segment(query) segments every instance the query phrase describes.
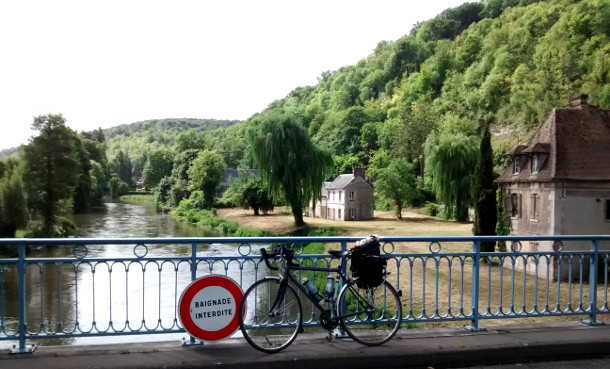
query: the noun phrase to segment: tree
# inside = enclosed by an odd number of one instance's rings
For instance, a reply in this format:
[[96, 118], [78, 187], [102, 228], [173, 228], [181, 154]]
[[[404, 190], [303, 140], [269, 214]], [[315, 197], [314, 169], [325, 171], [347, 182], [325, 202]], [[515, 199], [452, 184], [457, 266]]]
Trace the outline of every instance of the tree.
[[78, 181], [75, 187], [73, 198], [74, 208], [74, 213], [83, 213], [90, 209], [92, 202], [93, 191], [92, 190], [92, 181], [90, 173], [92, 168], [89, 154], [85, 149], [80, 139], [75, 140], [76, 158], [79, 164]]
[[0, 238], [13, 238], [17, 229], [26, 225], [27, 213], [27, 209], [24, 186], [21, 178], [21, 174], [15, 166], [11, 171], [6, 171], [0, 180]]
[[468, 208], [472, 201], [472, 194], [471, 187], [474, 168], [476, 164], [478, 155], [477, 144], [477, 137], [460, 134], [440, 134], [432, 133], [428, 138], [425, 145], [426, 171], [432, 178], [432, 187], [438, 200], [445, 205], [445, 217], [466, 220]]
[[189, 190], [193, 192], [198, 190], [203, 191], [204, 197], [204, 208], [209, 209], [214, 205], [214, 201], [218, 187], [223, 177], [226, 166], [221, 155], [217, 151], [203, 150], [196, 158], [188, 170], [189, 182]]
[[40, 233], [47, 236], [59, 236], [68, 228], [63, 227], [55, 228], [60, 224], [58, 216], [66, 200], [71, 200], [74, 188], [78, 184], [80, 167], [76, 142], [78, 138], [75, 132], [65, 125], [65, 120], [61, 114], [51, 114], [35, 117], [31, 128], [39, 132], [38, 136], [30, 138], [29, 144], [24, 146], [24, 154], [25, 164], [24, 179], [29, 204], [34, 211], [40, 212], [43, 222]]
[[395, 206], [395, 214], [398, 219], [402, 219], [402, 210], [405, 205], [411, 203], [417, 194], [417, 190], [416, 177], [413, 165], [404, 159], [396, 159], [389, 164], [386, 168], [380, 170], [375, 183], [375, 188], [377, 192], [381, 197]]
[[245, 208], [251, 208], [257, 217], [261, 212], [266, 213], [273, 210], [274, 205], [270, 195], [263, 183], [261, 179], [248, 170], [240, 168], [238, 171], [238, 177], [232, 181], [229, 187], [223, 196], [223, 200], [232, 205]]
[[164, 177], [171, 175], [174, 156], [171, 150], [165, 147], [159, 147], [154, 149], [148, 153], [146, 163], [143, 170], [143, 185], [148, 188], [155, 188]]
[[282, 193], [291, 207], [296, 226], [303, 226], [303, 208], [310, 199], [316, 199], [320, 192], [322, 183], [326, 178], [327, 173], [332, 169], [333, 163], [330, 153], [316, 147], [311, 141], [305, 129], [300, 125], [295, 116], [286, 114], [277, 110], [266, 113], [259, 127], [252, 128], [247, 135], [255, 165], [259, 168], [264, 182], [268, 184], [273, 197], [277, 198]]
[[[493, 159], [493, 155], [491, 145], [491, 137], [488, 126], [486, 123], [484, 129], [480, 145], [479, 157], [475, 171], [475, 183], [473, 197], [475, 201], [474, 207], [475, 211], [475, 217], [473, 227], [473, 235], [496, 235], [497, 214], [496, 203], [496, 189], [494, 184]], [[495, 242], [481, 242], [481, 252], [494, 252], [494, 248]]]
[[120, 150], [119, 152], [113, 161], [114, 166], [117, 174], [120, 180], [126, 183], [131, 187], [133, 187], [132, 178], [132, 172], [133, 168], [129, 155]]
[[187, 198], [191, 195], [188, 189], [189, 183], [188, 170], [193, 162], [198, 156], [200, 151], [196, 149], [187, 149], [175, 155], [173, 166], [171, 174], [171, 178], [166, 177], [159, 183], [159, 191], [167, 191], [165, 194], [157, 196], [160, 199], [164, 199], [162, 203], [168, 203], [168, 205], [178, 205], [183, 198]]

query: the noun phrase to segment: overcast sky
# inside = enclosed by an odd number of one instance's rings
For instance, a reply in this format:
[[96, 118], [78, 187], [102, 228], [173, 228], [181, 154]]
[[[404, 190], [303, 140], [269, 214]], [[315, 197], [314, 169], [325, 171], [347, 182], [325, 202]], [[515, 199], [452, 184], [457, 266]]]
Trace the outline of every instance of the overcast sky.
[[236, 1], [231, 0], [197, 1], [106, 0], [97, 1], [1, 0], [0, 6], [0, 150], [26, 143], [33, 132], [30, 128], [34, 116], [51, 113], [62, 113], [67, 120], [67, 125], [78, 131], [109, 127], [148, 119], [183, 118], [246, 119], [299, 86], [315, 85], [322, 72], [354, 64], [369, 55], [381, 40], [394, 41], [409, 32], [415, 23], [435, 16], [446, 8], [458, 6], [465, 0], [377, 0], [373, 1], [347, 0], [270, 1], [266, 0]]

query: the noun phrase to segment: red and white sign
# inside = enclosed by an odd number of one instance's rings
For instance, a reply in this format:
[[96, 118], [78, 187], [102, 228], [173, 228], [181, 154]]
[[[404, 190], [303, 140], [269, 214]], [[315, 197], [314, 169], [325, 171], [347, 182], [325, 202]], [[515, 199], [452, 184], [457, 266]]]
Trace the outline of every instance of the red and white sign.
[[192, 336], [203, 341], [216, 341], [225, 339], [232, 335], [239, 327], [238, 311], [243, 295], [243, 291], [235, 281], [228, 277], [220, 275], [208, 275], [194, 281], [186, 287], [180, 298], [178, 308], [179, 319], [187, 332]]

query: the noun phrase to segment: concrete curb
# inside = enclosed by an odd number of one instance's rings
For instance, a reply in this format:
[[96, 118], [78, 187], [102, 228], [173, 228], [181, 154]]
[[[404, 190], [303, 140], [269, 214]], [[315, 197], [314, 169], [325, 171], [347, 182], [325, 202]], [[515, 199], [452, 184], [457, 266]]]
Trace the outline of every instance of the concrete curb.
[[250, 368], [254, 365], [271, 369], [280, 368], [355, 368], [455, 368], [477, 365], [595, 358], [610, 355], [610, 325], [590, 326], [576, 322], [528, 325], [490, 326], [484, 332], [470, 332], [462, 328], [423, 329], [403, 330], [391, 341], [380, 347], [368, 347], [353, 342], [349, 339], [327, 342], [323, 334], [302, 334], [288, 349], [276, 354], [265, 354], [253, 349], [242, 339], [232, 339], [203, 346], [182, 347], [179, 342], [165, 342], [113, 345], [79, 346], [53, 346], [39, 347], [33, 354], [10, 355], [6, 353], [0, 354], [0, 367], [4, 369], [43, 368], [184, 368]]

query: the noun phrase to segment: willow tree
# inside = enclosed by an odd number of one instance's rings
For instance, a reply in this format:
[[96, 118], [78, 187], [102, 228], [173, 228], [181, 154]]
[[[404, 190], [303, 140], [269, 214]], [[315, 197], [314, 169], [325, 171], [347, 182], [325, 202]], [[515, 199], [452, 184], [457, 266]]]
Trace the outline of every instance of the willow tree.
[[439, 134], [433, 133], [428, 138], [425, 145], [426, 171], [432, 178], [432, 184], [437, 200], [445, 205], [445, 216], [459, 220], [467, 220], [468, 207], [472, 202], [472, 193], [471, 189], [474, 171], [478, 156], [478, 138], [474, 136], [467, 136], [463, 134]]
[[297, 227], [305, 224], [303, 218], [303, 209], [310, 199], [316, 200], [320, 193], [321, 187], [327, 173], [332, 169], [333, 164], [332, 155], [314, 145], [296, 116], [277, 111], [269, 111], [263, 118], [259, 126], [250, 130], [247, 136], [255, 166], [259, 169], [263, 180], [268, 186], [273, 197], [278, 198], [282, 194], [290, 206]]

